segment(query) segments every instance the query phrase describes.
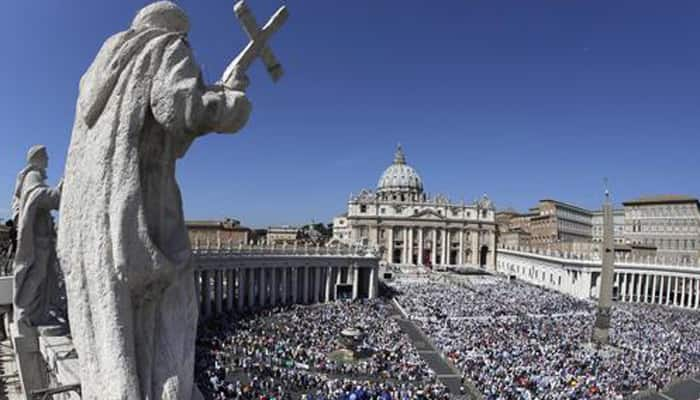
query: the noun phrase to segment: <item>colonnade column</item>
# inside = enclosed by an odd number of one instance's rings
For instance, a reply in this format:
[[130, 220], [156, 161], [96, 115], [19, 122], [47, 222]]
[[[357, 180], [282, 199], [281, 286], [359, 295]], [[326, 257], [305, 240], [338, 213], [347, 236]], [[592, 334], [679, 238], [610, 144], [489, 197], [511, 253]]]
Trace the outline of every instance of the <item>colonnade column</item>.
[[299, 291], [298, 282], [299, 268], [297, 267], [291, 267], [292, 281], [292, 296], [291, 301], [292, 305], [297, 303], [299, 298], [298, 295]]
[[204, 316], [209, 316], [211, 313], [211, 290], [209, 276], [209, 271], [204, 269], [201, 273], [202, 280], [203, 302], [204, 303], [203, 312]]
[[248, 277], [248, 286], [247, 290], [248, 298], [248, 308], [252, 310], [255, 305], [255, 275], [256, 269], [249, 268], [247, 273]]
[[418, 228], [418, 248], [417, 265], [424, 265], [423, 254], [424, 239], [423, 236], [423, 228]]
[[332, 298], [331, 289], [332, 291], [332, 286], [333, 268], [328, 266], [326, 276], [325, 298], [325, 302], [330, 302]]
[[700, 308], [700, 279], [695, 279], [695, 288], [693, 292], [695, 293], [695, 297], [694, 306], [695, 310]]
[[267, 303], [267, 279], [266, 274], [267, 276], [268, 269], [264, 264], [260, 270], [260, 276], [259, 283], [260, 287], [259, 296], [259, 304], [261, 308], [266, 307]]
[[226, 276], [226, 309], [229, 313], [234, 310], [234, 301], [235, 273], [233, 268], [230, 268], [225, 272]]
[[240, 267], [238, 268], [237, 287], [238, 285], [237, 293], [237, 309], [240, 313], [243, 309], [244, 303], [244, 298], [245, 294], [243, 289], [245, 281], [246, 273], [246, 269]]
[[681, 307], [685, 307], [686, 303], [686, 277], [682, 277], [681, 280], [681, 288], [680, 305]]
[[636, 302], [641, 303], [641, 292], [643, 274], [637, 274], [636, 284], [637, 282], [636, 291]]
[[627, 274], [623, 272], [622, 279], [621, 299], [622, 302], [626, 301], [627, 291]]
[[275, 265], [274, 267], [270, 269], [271, 276], [270, 293], [270, 305], [274, 308], [277, 304], [277, 300], [279, 289], [277, 281], [277, 275], [278, 271]]
[[675, 276], [677, 277], [674, 277], [674, 294], [673, 305], [679, 306], [679, 277]]
[[314, 267], [314, 281], [315, 281], [314, 285], [313, 302], [316, 303], [320, 302], [321, 290], [321, 278], [322, 268], [320, 267]]
[[288, 281], [288, 272], [289, 268], [288, 266], [284, 266], [281, 271], [281, 305], [285, 305], [289, 304], [288, 287], [289, 282]]
[[303, 268], [302, 266], [303, 272], [302, 297], [302, 301], [304, 304], [308, 304], [310, 300], [309, 291], [309, 278], [310, 280], [309, 273], [309, 266], [304, 266]]
[[223, 270], [219, 269], [215, 271], [214, 275], [215, 299], [215, 314], [221, 314], [223, 310]]
[[653, 304], [657, 304], [656, 292], [657, 288], [657, 275], [655, 274], [653, 275], [652, 276], [652, 286], [651, 303]]
[[667, 276], [665, 277], [666, 283], [666, 305], [671, 305], [671, 296], [672, 292], [671, 287], [671, 276]]

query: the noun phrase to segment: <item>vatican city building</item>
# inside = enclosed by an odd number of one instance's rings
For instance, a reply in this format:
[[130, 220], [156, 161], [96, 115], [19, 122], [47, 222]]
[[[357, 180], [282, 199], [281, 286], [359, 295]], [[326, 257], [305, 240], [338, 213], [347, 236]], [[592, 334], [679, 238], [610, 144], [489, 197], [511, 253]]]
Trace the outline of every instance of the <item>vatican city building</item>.
[[478, 266], [482, 268], [492, 268], [495, 264], [496, 231], [494, 205], [486, 195], [472, 204], [454, 203], [441, 194], [431, 197], [425, 193], [422, 179], [416, 170], [407, 163], [401, 145], [396, 150], [393, 162], [381, 175], [376, 191], [364, 189], [357, 195], [351, 195], [346, 212], [333, 220], [333, 241], [351, 245], [363, 245], [377, 248], [384, 263], [396, 265], [408, 265], [434, 267], [461, 266]]

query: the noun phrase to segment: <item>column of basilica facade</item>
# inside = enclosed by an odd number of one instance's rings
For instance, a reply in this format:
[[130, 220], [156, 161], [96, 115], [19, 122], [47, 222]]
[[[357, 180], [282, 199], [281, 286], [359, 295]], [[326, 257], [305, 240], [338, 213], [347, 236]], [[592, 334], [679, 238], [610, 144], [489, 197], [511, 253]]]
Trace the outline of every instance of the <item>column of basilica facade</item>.
[[495, 208], [486, 195], [470, 204], [457, 204], [440, 195], [430, 197], [424, 192], [422, 181], [416, 170], [407, 164], [404, 153], [399, 145], [393, 163], [385, 170], [380, 179], [376, 191], [364, 190], [349, 200], [347, 213], [334, 219], [334, 240], [350, 244], [359, 244], [378, 247], [383, 261], [388, 264], [426, 266], [451, 266], [464, 265], [494, 268], [496, 255]]

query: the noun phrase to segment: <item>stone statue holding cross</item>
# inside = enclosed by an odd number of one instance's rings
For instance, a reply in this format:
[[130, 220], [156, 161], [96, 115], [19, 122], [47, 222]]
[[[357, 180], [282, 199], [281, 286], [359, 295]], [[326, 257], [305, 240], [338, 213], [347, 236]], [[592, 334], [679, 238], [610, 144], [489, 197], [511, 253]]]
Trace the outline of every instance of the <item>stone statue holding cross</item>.
[[287, 9], [281, 9], [261, 30], [249, 22], [246, 26], [252, 41], [231, 64], [218, 84], [206, 85], [187, 40], [189, 25], [187, 15], [174, 3], [161, 1], [142, 8], [128, 29], [109, 38], [81, 80], [71, 141], [66, 162], [58, 234], [58, 253], [65, 276], [71, 329], [79, 359], [83, 399], [193, 399], [202, 397], [193, 383], [196, 330], [198, 311], [189, 240], [185, 227], [180, 192], [175, 177], [176, 160], [184, 156], [193, 141], [210, 132], [235, 133], [245, 126], [252, 108], [244, 92], [247, 84], [245, 72], [252, 62], [264, 52], [270, 63], [266, 41], [284, 22]]

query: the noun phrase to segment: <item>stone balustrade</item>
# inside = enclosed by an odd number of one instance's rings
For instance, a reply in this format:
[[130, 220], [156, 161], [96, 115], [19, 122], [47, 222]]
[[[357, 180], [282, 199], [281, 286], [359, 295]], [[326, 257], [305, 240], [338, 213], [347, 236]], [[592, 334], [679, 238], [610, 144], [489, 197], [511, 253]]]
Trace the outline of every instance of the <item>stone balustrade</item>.
[[[618, 263], [627, 263], [666, 266], [676, 266], [695, 267], [700, 268], [700, 258], [690, 259], [680, 256], [676, 257], [672, 256], [638, 254], [629, 252], [625, 253], [615, 252], [615, 261]], [[509, 246], [499, 245], [497, 250], [507, 250], [556, 257], [571, 260], [579, 260], [601, 262], [601, 258], [598, 252], [564, 252], [555, 250], [536, 247], [522, 246]]]
[[340, 244], [329, 246], [293, 244], [295, 245], [278, 245], [266, 243], [236, 244], [220, 242], [216, 243], [207, 242], [201, 243], [196, 242], [193, 246], [193, 253], [194, 257], [215, 256], [258, 255], [267, 256], [272, 255], [295, 256], [349, 256], [375, 258], [379, 256], [378, 248], [368, 247], [356, 245], [349, 246]]

